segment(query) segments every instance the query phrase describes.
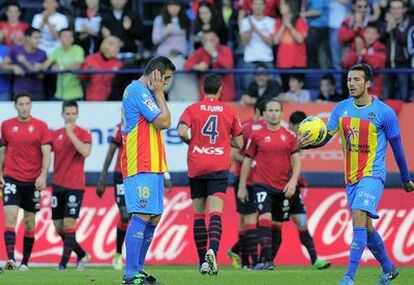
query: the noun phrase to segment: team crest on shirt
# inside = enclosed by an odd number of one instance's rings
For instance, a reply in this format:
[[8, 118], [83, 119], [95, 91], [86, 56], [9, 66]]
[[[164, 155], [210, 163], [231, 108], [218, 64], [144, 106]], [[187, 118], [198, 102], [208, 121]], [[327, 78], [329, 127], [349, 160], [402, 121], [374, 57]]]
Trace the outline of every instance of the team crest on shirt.
[[18, 126], [14, 126], [12, 129], [13, 134], [14, 133], [17, 133], [19, 129]]
[[28, 129], [31, 134], [34, 130], [34, 128], [31, 124], [28, 128]]
[[271, 142], [271, 137], [270, 136], [266, 136], [265, 138], [265, 142]]
[[368, 119], [370, 120], [374, 120], [376, 117], [376, 115], [372, 112], [371, 111], [368, 115]]
[[155, 111], [157, 108], [156, 104], [150, 99], [146, 99], [148, 100], [145, 100], [145, 104], [150, 110], [151, 111]]
[[140, 199], [140, 204], [142, 208], [145, 208], [147, 205], [147, 200], [142, 199], [141, 201]]
[[342, 115], [343, 117], [347, 117], [348, 116], [348, 112], [349, 111], [345, 110]]
[[63, 138], [63, 134], [60, 134], [57, 139], [58, 140], [62, 140]]

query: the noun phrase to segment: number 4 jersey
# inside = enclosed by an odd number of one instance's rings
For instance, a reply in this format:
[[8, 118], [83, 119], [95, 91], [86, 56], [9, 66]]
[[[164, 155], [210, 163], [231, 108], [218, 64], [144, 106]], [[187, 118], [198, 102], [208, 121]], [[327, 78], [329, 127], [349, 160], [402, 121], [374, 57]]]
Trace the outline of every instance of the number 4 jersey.
[[225, 170], [229, 171], [230, 165], [230, 160], [231, 138], [241, 135], [242, 131], [237, 113], [230, 107], [222, 103], [216, 98], [207, 97], [205, 99], [190, 106], [185, 110], [180, 119], [179, 124], [186, 124], [191, 130], [191, 138], [188, 151], [188, 175], [190, 178]]

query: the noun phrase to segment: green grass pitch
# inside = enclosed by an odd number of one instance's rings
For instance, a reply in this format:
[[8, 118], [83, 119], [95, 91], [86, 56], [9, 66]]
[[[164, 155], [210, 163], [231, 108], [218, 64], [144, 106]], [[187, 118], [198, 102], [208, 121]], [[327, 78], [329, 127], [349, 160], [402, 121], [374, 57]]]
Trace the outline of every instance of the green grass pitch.
[[[309, 267], [278, 267], [273, 271], [252, 271], [236, 270], [231, 267], [221, 267], [218, 276], [203, 276], [199, 274], [195, 267], [189, 266], [147, 266], [147, 271], [155, 276], [165, 285], [270, 285], [274, 284], [281, 285], [323, 285], [325, 284], [336, 285], [345, 272], [346, 267], [334, 267], [320, 272]], [[82, 285], [86, 284], [103, 285], [121, 284], [122, 271], [116, 271], [109, 267], [88, 267], [83, 271], [77, 271], [71, 268], [65, 271], [56, 271], [55, 268], [32, 268], [29, 272], [7, 271], [0, 275], [0, 285]], [[378, 281], [380, 272], [380, 267], [362, 267], [357, 271], [356, 285], [376, 285]], [[392, 285], [409, 285], [414, 284], [414, 268], [406, 267], [400, 270], [401, 274], [396, 279], [391, 282]]]

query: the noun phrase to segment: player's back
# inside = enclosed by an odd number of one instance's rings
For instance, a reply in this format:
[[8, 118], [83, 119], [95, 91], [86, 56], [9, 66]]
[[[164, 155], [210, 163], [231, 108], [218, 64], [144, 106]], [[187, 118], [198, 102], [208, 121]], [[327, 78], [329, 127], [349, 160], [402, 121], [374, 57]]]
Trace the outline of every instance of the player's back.
[[242, 133], [238, 117], [235, 111], [215, 98], [208, 97], [203, 100], [188, 107], [183, 114], [179, 123], [185, 123], [191, 130], [191, 138], [188, 153], [188, 159], [189, 177], [193, 177], [224, 170], [229, 170], [230, 164], [230, 158], [231, 138], [239, 135]]

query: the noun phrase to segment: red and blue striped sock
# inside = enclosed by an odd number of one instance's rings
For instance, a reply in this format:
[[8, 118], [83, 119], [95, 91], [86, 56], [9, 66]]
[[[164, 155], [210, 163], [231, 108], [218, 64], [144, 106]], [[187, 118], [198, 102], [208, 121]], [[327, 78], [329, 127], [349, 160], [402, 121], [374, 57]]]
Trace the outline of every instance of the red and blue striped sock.
[[74, 247], [76, 240], [76, 232], [75, 234], [76, 229], [67, 229], [64, 234], [63, 251], [63, 252], [60, 263], [59, 264], [60, 266], [66, 268], [68, 262], [70, 258], [70, 256], [74, 248]]
[[27, 265], [30, 257], [35, 239], [34, 236], [34, 232], [30, 232], [26, 231], [24, 232], [23, 247], [23, 258], [21, 264]]
[[4, 234], [4, 238], [7, 254], [9, 260], [14, 260], [15, 241], [16, 237], [15, 231], [13, 227], [6, 227], [5, 230]]
[[205, 221], [205, 214], [194, 214], [194, 226], [193, 231], [194, 239], [196, 246], [199, 259], [199, 263], [200, 265], [204, 262], [206, 253], [208, 236]]
[[209, 245], [209, 249], [213, 250], [216, 256], [219, 249], [220, 242], [222, 234], [222, 223], [221, 212], [211, 212], [210, 215], [210, 220], [208, 230]]

